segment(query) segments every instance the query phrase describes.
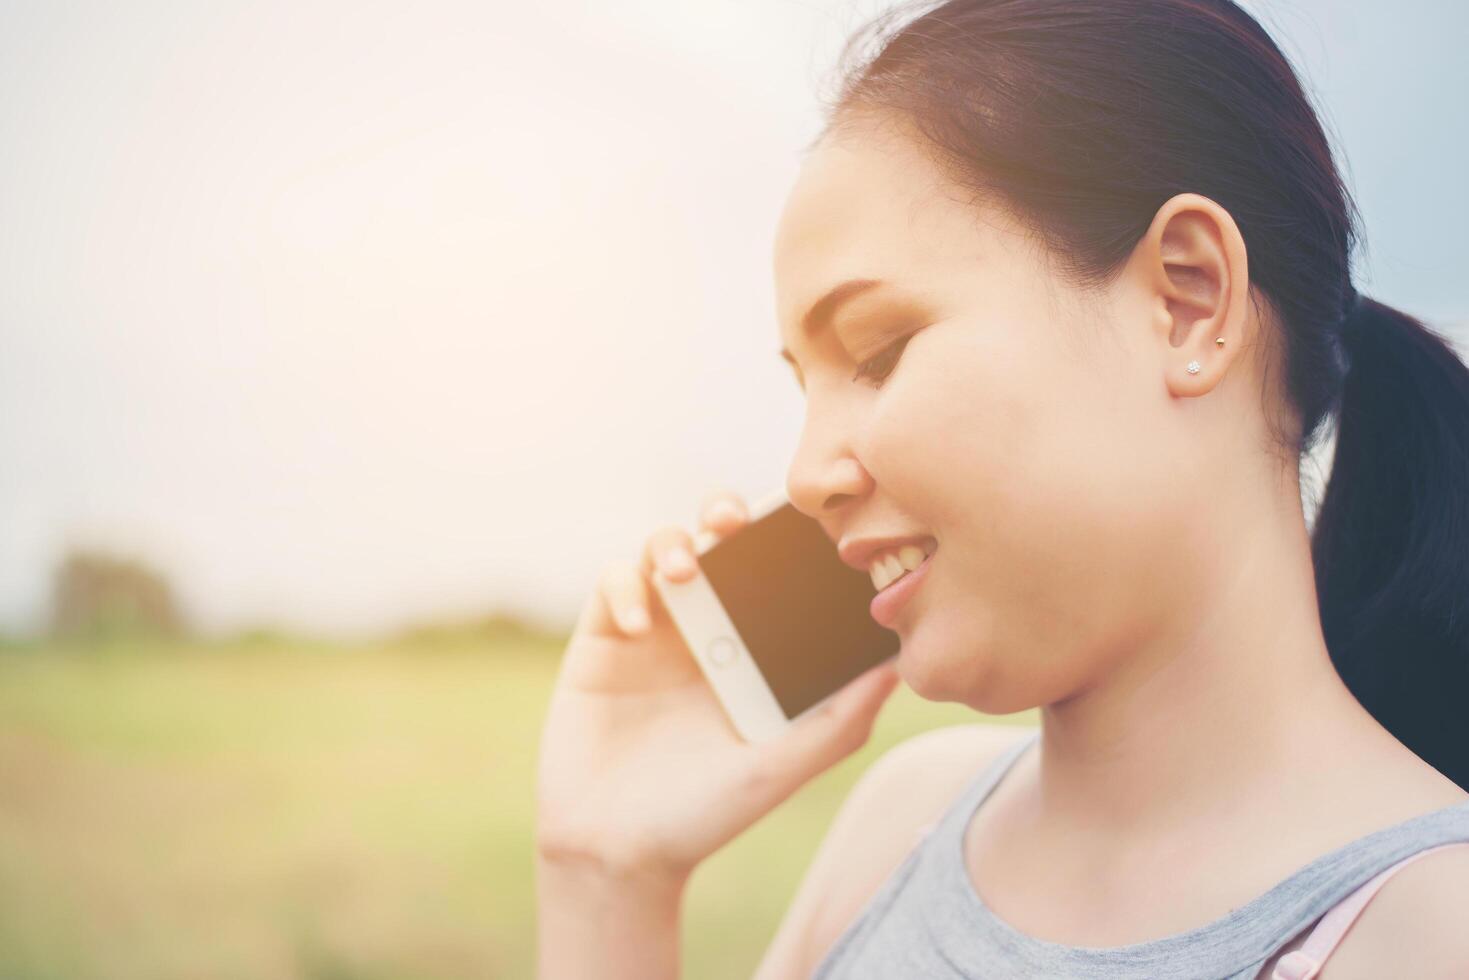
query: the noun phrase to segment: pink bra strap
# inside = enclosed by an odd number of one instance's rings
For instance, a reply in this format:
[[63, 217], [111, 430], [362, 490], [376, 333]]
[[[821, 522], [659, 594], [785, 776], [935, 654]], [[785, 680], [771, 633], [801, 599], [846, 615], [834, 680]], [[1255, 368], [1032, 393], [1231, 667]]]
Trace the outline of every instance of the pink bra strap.
[[1312, 980], [1322, 968], [1326, 959], [1339, 943], [1363, 909], [1387, 880], [1403, 867], [1435, 851], [1458, 846], [1469, 846], [1469, 840], [1434, 846], [1415, 853], [1383, 870], [1327, 912], [1320, 920], [1301, 947], [1284, 956], [1276, 965], [1270, 980]]

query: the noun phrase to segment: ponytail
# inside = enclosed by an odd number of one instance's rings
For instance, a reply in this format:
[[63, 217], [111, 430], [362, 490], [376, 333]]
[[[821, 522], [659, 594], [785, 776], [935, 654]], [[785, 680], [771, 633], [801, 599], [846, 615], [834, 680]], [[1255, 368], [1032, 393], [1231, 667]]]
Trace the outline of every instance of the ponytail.
[[1272, 449], [1295, 463], [1336, 416], [1335, 464], [1311, 534], [1321, 622], [1332, 660], [1352, 693], [1400, 742], [1469, 790], [1469, 370], [1444, 338], [1411, 317], [1352, 291], [1350, 258], [1361, 218], [1334, 162], [1330, 142], [1292, 64], [1258, 21], [1232, 0], [918, 0], [888, 8], [849, 40], [825, 132], [887, 112], [912, 122], [952, 175], [979, 199], [1002, 202], [1037, 233], [1068, 285], [1086, 289], [1114, 281], [1165, 200], [1185, 190], [1206, 196], [1231, 213], [1248, 248], [1250, 282], [1278, 314], [1285, 412], [1272, 412]]
[[1354, 298], [1341, 333], [1349, 363], [1337, 409], [1335, 455], [1331, 475], [1312, 532], [1312, 551], [1321, 622], [1331, 659], [1347, 687], [1372, 716], [1406, 746], [1460, 786], [1469, 789], [1469, 370], [1446, 338], [1413, 317], [1367, 297]]

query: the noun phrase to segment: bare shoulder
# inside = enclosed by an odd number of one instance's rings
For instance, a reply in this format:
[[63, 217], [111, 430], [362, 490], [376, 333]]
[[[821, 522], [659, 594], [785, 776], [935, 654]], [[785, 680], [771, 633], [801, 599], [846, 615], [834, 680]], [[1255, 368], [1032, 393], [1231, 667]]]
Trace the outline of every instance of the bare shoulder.
[[1363, 980], [1388, 976], [1408, 976], [1432, 980], [1469, 977], [1469, 930], [1465, 930], [1464, 909], [1469, 907], [1469, 846], [1457, 846], [1427, 855], [1399, 870], [1381, 887], [1327, 961], [1319, 977], [1323, 980]]
[[944, 812], [976, 774], [1011, 747], [1034, 732], [1033, 727], [986, 723], [947, 726], [909, 738], [886, 751], [863, 773], [834, 818], [756, 975], [757, 980], [779, 980], [809, 976], [826, 952], [917, 843], [922, 832]]

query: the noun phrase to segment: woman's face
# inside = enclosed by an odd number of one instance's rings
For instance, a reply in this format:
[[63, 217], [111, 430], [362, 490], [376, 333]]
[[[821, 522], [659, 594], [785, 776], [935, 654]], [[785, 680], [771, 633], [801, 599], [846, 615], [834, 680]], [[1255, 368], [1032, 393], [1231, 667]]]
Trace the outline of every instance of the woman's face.
[[[911, 140], [866, 133], [843, 141], [826, 140], [808, 155], [779, 222], [774, 257], [781, 340], [803, 384], [806, 414], [801, 440], [788, 472], [787, 489], [796, 508], [820, 521], [835, 543], [871, 537], [931, 536], [938, 543], [926, 576], [893, 625], [901, 638], [898, 672], [921, 695], [1000, 714], [1060, 700], [1080, 691], [1184, 601], [1190, 529], [1208, 489], [1188, 476], [1202, 451], [1185, 438], [1182, 403], [1164, 385], [1166, 342], [1156, 339], [1156, 299], [1126, 273], [1104, 291], [1084, 294], [1064, 284], [1015, 222], [967, 204]], [[824, 328], [807, 337], [801, 322], [818, 299], [848, 280], [878, 280], [839, 305]], [[892, 367], [885, 380], [853, 376], [869, 359], [871, 375]]]

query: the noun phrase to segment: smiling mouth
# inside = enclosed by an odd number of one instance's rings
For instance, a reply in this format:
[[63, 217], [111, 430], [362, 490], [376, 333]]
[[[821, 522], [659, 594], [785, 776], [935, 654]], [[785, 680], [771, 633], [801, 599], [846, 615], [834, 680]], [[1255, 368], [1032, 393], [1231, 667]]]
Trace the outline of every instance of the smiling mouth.
[[875, 589], [879, 592], [884, 591], [921, 567], [932, 555], [936, 550], [936, 544], [926, 544], [910, 544], [888, 553], [870, 564], [869, 573]]
[[869, 608], [870, 614], [875, 621], [886, 628], [894, 629], [900, 612], [916, 591], [922, 587], [928, 575], [933, 558], [933, 553], [929, 553], [917, 567], [889, 581], [871, 600]]

